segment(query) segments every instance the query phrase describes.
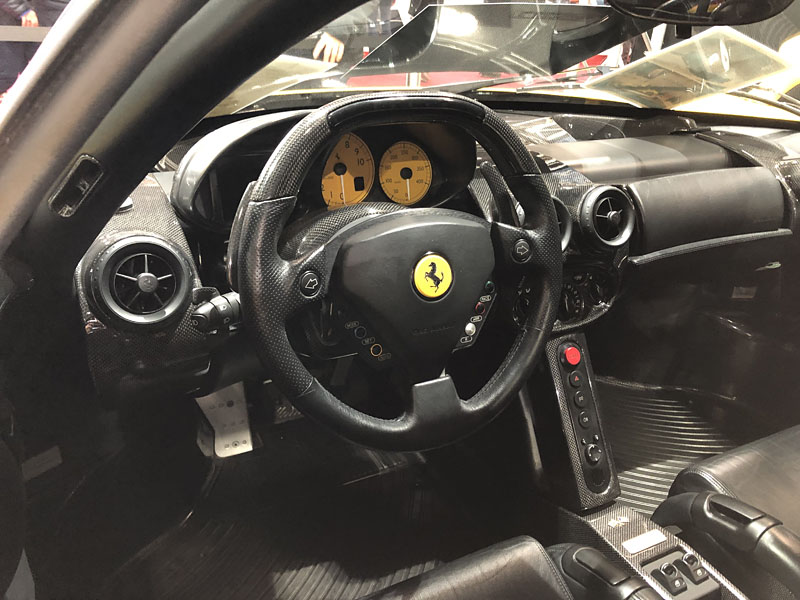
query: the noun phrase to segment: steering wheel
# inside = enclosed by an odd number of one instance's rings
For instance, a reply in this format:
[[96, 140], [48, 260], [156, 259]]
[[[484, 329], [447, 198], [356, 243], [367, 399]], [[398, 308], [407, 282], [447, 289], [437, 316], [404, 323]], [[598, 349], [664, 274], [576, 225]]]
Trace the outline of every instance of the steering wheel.
[[[562, 264], [559, 229], [554, 204], [533, 158], [507, 123], [485, 105], [457, 95], [427, 92], [394, 92], [351, 96], [323, 106], [300, 121], [277, 146], [256, 182], [250, 184], [239, 206], [230, 237], [227, 266], [231, 285], [240, 292], [243, 322], [271, 379], [299, 411], [351, 440], [372, 447], [399, 450], [419, 450], [445, 445], [469, 434], [501, 413], [530, 375], [552, 330], [561, 286]], [[290, 253], [281, 238], [306, 173], [327, 145], [354, 128], [400, 122], [446, 122], [463, 128], [487, 150], [526, 215], [524, 226], [488, 221], [462, 212], [438, 208], [403, 209], [371, 202], [329, 212], [323, 227], [308, 233], [304, 250]], [[344, 298], [412, 377], [411, 393], [403, 414], [391, 420], [361, 412], [336, 398], [307, 370], [288, 341], [287, 322], [322, 297]], [[461, 400], [450, 377], [442, 374], [449, 356], [459, 343], [479, 301], [497, 277], [517, 282], [526, 275], [539, 296], [533, 301], [509, 351], [492, 378], [471, 398]]]

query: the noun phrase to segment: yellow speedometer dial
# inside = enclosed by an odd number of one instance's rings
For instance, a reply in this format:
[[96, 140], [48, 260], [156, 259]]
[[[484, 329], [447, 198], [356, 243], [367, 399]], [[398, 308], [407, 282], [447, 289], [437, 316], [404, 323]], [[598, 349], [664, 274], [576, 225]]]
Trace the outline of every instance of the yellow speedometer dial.
[[395, 202], [405, 205], [412, 205], [420, 201], [427, 193], [430, 188], [432, 177], [432, 169], [430, 161], [424, 151], [416, 144], [406, 141], [402, 141], [394, 144], [384, 153], [379, 166], [379, 177], [381, 186], [386, 195]]
[[321, 183], [321, 191], [324, 200], [330, 210], [362, 202], [370, 192], [374, 181], [374, 160], [370, 151], [362, 139], [353, 134], [345, 134], [337, 143], [325, 163]]

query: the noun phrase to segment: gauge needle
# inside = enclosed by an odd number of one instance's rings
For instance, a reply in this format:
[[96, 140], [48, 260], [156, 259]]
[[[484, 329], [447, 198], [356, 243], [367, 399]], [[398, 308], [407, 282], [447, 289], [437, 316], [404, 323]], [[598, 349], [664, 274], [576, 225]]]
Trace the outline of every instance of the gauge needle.
[[407, 195], [408, 201], [410, 204], [410, 179], [406, 179], [407, 189]]
[[345, 186], [344, 179], [343, 175], [340, 175], [341, 186], [342, 192], [342, 198], [344, 205], [346, 205], [346, 201]]

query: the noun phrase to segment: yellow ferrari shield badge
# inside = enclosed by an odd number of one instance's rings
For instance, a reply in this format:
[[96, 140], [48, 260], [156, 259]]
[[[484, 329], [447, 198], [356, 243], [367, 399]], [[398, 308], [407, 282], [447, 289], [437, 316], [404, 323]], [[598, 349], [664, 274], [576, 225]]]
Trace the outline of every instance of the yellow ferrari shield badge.
[[419, 293], [424, 297], [430, 299], [434, 299], [442, 297], [451, 287], [453, 280], [453, 274], [451, 266], [442, 256], [435, 254], [430, 254], [421, 258], [414, 269], [413, 276], [414, 285]]

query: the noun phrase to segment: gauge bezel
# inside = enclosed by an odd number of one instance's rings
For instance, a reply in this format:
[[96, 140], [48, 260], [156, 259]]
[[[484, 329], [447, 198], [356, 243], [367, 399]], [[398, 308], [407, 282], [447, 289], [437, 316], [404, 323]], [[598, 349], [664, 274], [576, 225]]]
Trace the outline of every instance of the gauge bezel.
[[[434, 179], [434, 171], [433, 164], [428, 154], [422, 146], [414, 141], [407, 139], [399, 139], [393, 143], [384, 151], [378, 164], [378, 179], [381, 189], [388, 199], [398, 204], [405, 206], [414, 206], [425, 200], [431, 190]], [[426, 182], [422, 183], [426, 187], [420, 196], [411, 202], [410, 193], [407, 201], [403, 201], [394, 197], [386, 188], [384, 180], [384, 162], [387, 158], [394, 148], [403, 145], [413, 146], [422, 156], [427, 167], [428, 177]]]
[[[335, 210], [342, 207], [361, 203], [369, 197], [372, 191], [375, 181], [375, 159], [369, 144], [360, 136], [353, 132], [348, 132], [341, 136], [335, 143], [327, 154], [323, 163], [322, 171], [320, 179], [320, 193], [325, 204], [329, 210]], [[365, 180], [363, 190], [353, 190], [356, 195], [350, 202], [347, 198], [343, 198], [344, 204], [335, 203], [327, 198], [325, 192], [325, 181], [329, 176], [334, 175], [333, 170], [335, 165], [331, 163], [329, 171], [329, 163], [334, 159], [334, 154], [339, 146], [347, 141], [351, 141], [351, 146], [354, 138], [357, 142], [359, 146], [365, 150], [365, 160], [364, 175], [369, 177], [368, 181]], [[340, 159], [340, 162], [345, 163], [348, 161]], [[345, 194], [344, 188], [341, 194]], [[369, 168], [365, 167], [368, 162]], [[344, 178], [341, 183], [344, 185]]]

